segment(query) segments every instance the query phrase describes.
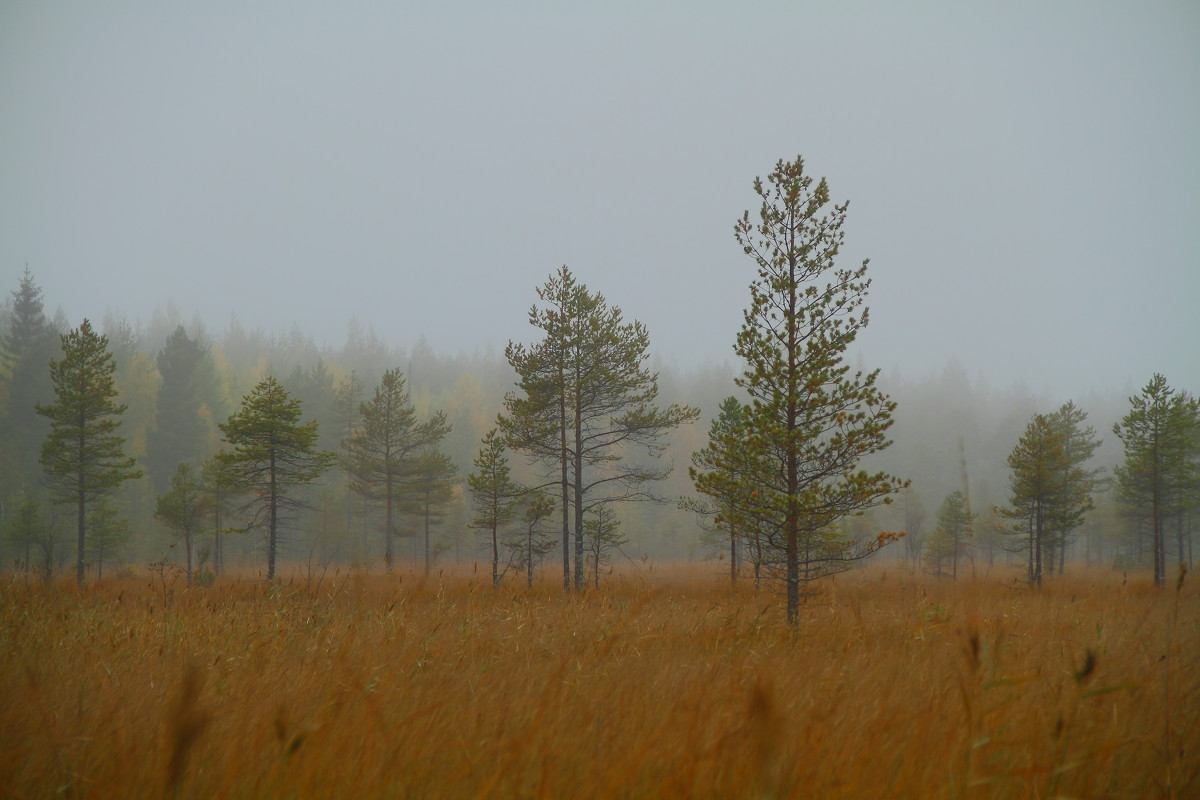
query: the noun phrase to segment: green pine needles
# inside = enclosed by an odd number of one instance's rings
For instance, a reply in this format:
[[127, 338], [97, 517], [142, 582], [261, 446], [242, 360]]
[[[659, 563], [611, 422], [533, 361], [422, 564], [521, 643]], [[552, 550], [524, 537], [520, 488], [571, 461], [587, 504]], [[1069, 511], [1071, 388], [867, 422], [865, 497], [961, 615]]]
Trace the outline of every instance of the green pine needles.
[[749, 395], [740, 441], [715, 442], [729, 462], [710, 471], [694, 471], [696, 489], [722, 502], [734, 501], [736, 525], [767, 543], [769, 567], [786, 581], [788, 623], [797, 624], [801, 584], [847, 568], [850, 562], [864, 558], [899, 536], [888, 532], [866, 541], [853, 541], [840, 532], [837, 521], [885, 501], [907, 483], [883, 472], [869, 473], [859, 468], [860, 459], [889, 446], [888, 431], [896, 405], [876, 387], [877, 372], [850, 372], [845, 353], [869, 319], [865, 299], [869, 284], [866, 260], [856, 269], [841, 269], [834, 264], [841, 248], [848, 204], [831, 205], [828, 184], [805, 174], [803, 160], [780, 161], [766, 179], [753, 182], [762, 203], [756, 220], [746, 211], [735, 226], [735, 238], [756, 265], [756, 276], [750, 286], [750, 303], [733, 349], [746, 366], [736, 383]]

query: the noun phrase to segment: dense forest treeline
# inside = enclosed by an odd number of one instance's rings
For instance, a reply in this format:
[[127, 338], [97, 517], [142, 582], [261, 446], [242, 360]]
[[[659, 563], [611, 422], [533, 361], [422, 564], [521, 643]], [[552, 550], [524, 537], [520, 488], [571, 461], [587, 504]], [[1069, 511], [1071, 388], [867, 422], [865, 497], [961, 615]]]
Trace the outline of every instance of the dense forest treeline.
[[[180, 536], [156, 511], [180, 461], [209, 458], [221, 448], [223, 424], [260, 381], [272, 375], [301, 406], [303, 419], [317, 421], [319, 449], [340, 453], [346, 435], [337, 397], [354, 381], [364, 401], [389, 370], [400, 371], [418, 419], [442, 413], [449, 428], [438, 447], [457, 468], [450, 499], [431, 524], [436, 558], [482, 563], [489, 561], [487, 538], [472, 528], [466, 477], [518, 376], [501, 352], [449, 353], [435, 352], [424, 340], [402, 344], [383, 341], [369, 326], [353, 319], [341, 345], [318, 344], [298, 325], [283, 333], [268, 333], [233, 318], [219, 331], [169, 305], [142, 322], [109, 310], [95, 326], [104, 333], [116, 365], [115, 381], [126, 453], [140, 465], [142, 476], [125, 482], [104, 501], [97, 540], [105, 545], [89, 553], [89, 571], [184, 564]], [[865, 464], [912, 481], [894, 502], [841, 522], [849, 531], [903, 530], [908, 535], [881, 556], [922, 563], [922, 548], [938, 526], [938, 510], [948, 496], [960, 491], [974, 516], [971, 546], [964, 554], [964, 568], [977, 572], [1005, 562], [1023, 564], [1024, 554], [1001, 531], [1005, 524], [992, 510], [1009, 504], [1012, 480], [1009, 458], [1031, 419], [1073, 399], [1101, 440], [1091, 464], [1097, 474], [1095, 505], [1059, 556], [1126, 568], [1149, 563], [1145, 524], [1122, 514], [1110, 476], [1123, 459], [1122, 445], [1111, 429], [1127, 415], [1137, 387], [1074, 398], [1052, 398], [1023, 386], [993, 387], [971, 376], [966, 366], [951, 359], [939, 373], [919, 376], [881, 374], [878, 385], [897, 403], [890, 447], [868, 457]], [[49, 424], [36, 408], [54, 402], [48, 363], [61, 357], [60, 337], [78, 322], [45, 315], [55, 298], [45, 298], [29, 270], [0, 307], [4, 354], [0, 383], [0, 542], [6, 568], [59, 571], [73, 559], [71, 510], [50, 501], [40, 455]], [[348, 490], [349, 475], [335, 466], [302, 490], [303, 507], [283, 521], [279, 559], [308, 568], [333, 562], [380, 566], [385, 552], [379, 512]], [[655, 492], [668, 501], [696, 494], [686, 471], [694, 453], [707, 445], [710, 426], [724, 399], [737, 393], [731, 361], [682, 369], [659, 355], [652, 362], [663, 401], [698, 408], [700, 419], [670, 431], [664, 460], [675, 467]], [[615, 507], [625, 541], [616, 557], [623, 560], [726, 558], [720, 534], [704, 529], [695, 515], [672, 502], [641, 502]], [[262, 566], [262, 535], [256, 530], [225, 536], [224, 566], [256, 569]], [[423, 519], [410, 507], [397, 524], [399, 559], [420, 559]], [[170, 371], [179, 358], [195, 360], [185, 391], [195, 412], [172, 418]], [[1180, 505], [1168, 550], [1190, 561], [1195, 522], [1195, 503]], [[201, 536], [194, 550], [199, 574], [212, 567], [214, 548]], [[32, 502], [44, 523], [36, 534], [22, 527], [21, 514]], [[536, 471], [519, 456], [511, 457], [515, 477], [534, 481]], [[173, 437], [191, 449], [172, 451]]]

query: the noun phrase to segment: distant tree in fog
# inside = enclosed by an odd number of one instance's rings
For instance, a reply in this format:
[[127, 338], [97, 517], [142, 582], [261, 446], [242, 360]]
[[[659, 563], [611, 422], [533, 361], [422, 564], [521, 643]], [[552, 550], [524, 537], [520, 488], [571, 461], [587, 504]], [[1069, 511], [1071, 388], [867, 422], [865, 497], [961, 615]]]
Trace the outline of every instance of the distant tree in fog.
[[155, 362], [162, 379], [157, 392], [155, 422], [147, 437], [147, 467], [156, 492], [165, 491], [178, 465], [183, 463], [197, 468], [208, 453], [213, 424], [210, 416], [202, 412], [205, 407], [204, 396], [213, 377], [209, 353], [200, 343], [190, 338], [180, 324], [168, 337]]
[[559, 544], [553, 528], [555, 507], [555, 498], [539, 490], [530, 490], [521, 495], [519, 505], [521, 526], [502, 541], [509, 553], [509, 565], [525, 571], [528, 586], [532, 586], [535, 570]]
[[408, 513], [418, 519], [422, 526], [424, 550], [424, 573], [429, 576], [433, 565], [433, 553], [431, 547], [431, 526], [445, 517], [445, 509], [456, 497], [456, 479], [459, 469], [448, 456], [433, 447], [427, 447], [406, 463], [404, 480], [405, 488], [405, 506]]
[[[647, 369], [649, 334], [641, 322], [625, 322], [621, 310], [589, 290], [564, 266], [536, 291], [544, 305], [531, 308], [529, 322], [544, 333], [543, 339], [531, 346], [509, 342], [505, 355], [518, 376], [518, 391], [507, 393], [499, 425], [510, 447], [546, 467], [546, 486], [557, 485], [561, 504], [564, 590], [584, 588], [585, 514], [593, 507], [614, 501], [652, 499], [646, 485], [667, 478], [672, 468], [656, 464], [665, 446], [665, 437], [672, 429], [696, 419], [698, 410], [675, 404], [662, 408], [658, 407], [658, 374]], [[571, 563], [572, 537], [574, 545], [574, 570]]]
[[1007, 533], [1018, 538], [1027, 557], [1027, 581], [1041, 588], [1044, 574], [1052, 568], [1054, 548], [1065, 544], [1069, 533], [1079, 527], [1087, 511], [1091, 509], [1096, 473], [1083, 467], [1098, 445], [1091, 429], [1080, 427], [1086, 416], [1070, 402], [1051, 414], [1035, 414], [1008, 458], [1011, 475], [1010, 504], [1000, 512], [1014, 522]]
[[501, 534], [513, 521], [523, 488], [511, 479], [504, 441], [497, 429], [493, 427], [484, 437], [474, 462], [475, 470], [467, 476], [474, 516], [470, 524], [474, 528], [487, 534], [490, 540], [490, 548], [493, 589], [499, 586], [501, 575], [500, 564]]
[[58, 354], [58, 337], [53, 326], [45, 317], [41, 289], [27, 267], [16, 290], [11, 293], [12, 302], [6, 330], [0, 343], [0, 481], [0, 502], [12, 493], [27, 494], [38, 490], [41, 474], [39, 459], [40, 446], [49, 431], [48, 421], [36, 411], [36, 405], [49, 403], [54, 398], [54, 388], [46, 365]]
[[936, 576], [957, 578], [959, 561], [970, 554], [972, 545], [972, 524], [975, 517], [966, 510], [966, 500], [963, 492], [956, 490], [945, 497], [937, 513], [937, 526], [926, 542], [924, 548], [923, 558], [927, 571]]
[[770, 462], [747, 451], [747, 422], [749, 411], [740, 400], [731, 396], [722, 401], [718, 415], [710, 425], [708, 445], [693, 454], [689, 474], [697, 491], [707, 496], [707, 501], [684, 500], [683, 505], [726, 534], [729, 552], [731, 582], [736, 582], [740, 566], [739, 551], [748, 547], [754, 568], [755, 584], [759, 585], [764, 542], [775, 532], [761, 529], [761, 516], [755, 513], [757, 494]]
[[254, 510], [252, 525], [264, 525], [267, 531], [268, 581], [274, 581], [282, 511], [301, 507], [303, 503], [291, 495], [295, 488], [313, 481], [337, 461], [335, 453], [317, 450], [319, 430], [316, 420], [301, 424], [301, 403], [291, 398], [275, 378], [270, 376], [258, 383], [251, 394], [244, 397], [240, 408], [220, 427], [230, 448], [226, 462], [236, 484], [251, 495], [250, 505]]
[[1150, 528], [1155, 583], [1162, 586], [1166, 580], [1168, 524], [1175, 523], [1175, 549], [1180, 564], [1186, 563], [1185, 540], [1189, 543], [1200, 502], [1200, 400], [1170, 387], [1164, 376], [1156, 373], [1139, 394], [1129, 398], [1131, 409], [1112, 430], [1124, 444], [1124, 461], [1116, 470], [1117, 496], [1128, 518]]
[[425, 421], [418, 421], [407, 392], [405, 378], [397, 367], [385, 372], [371, 400], [360, 405], [361, 425], [345, 442], [345, 462], [353, 478], [353, 487], [356, 493], [381, 507], [384, 513], [385, 561], [389, 572], [393, 567], [395, 558], [394, 543], [396, 524], [409, 496], [410, 481], [414, 476], [413, 460], [423, 451], [437, 445], [451, 429], [440, 411]]
[[210, 510], [210, 496], [203, 491], [200, 482], [189, 464], [179, 464], [171, 479], [168, 491], [158, 497], [156, 506], [155, 517], [169, 528], [182, 541], [185, 558], [187, 586], [192, 586], [194, 574], [194, 557], [198, 538], [204, 521]]
[[629, 540], [620, 530], [620, 521], [616, 518], [615, 511], [607, 505], [598, 505], [591, 508], [584, 522], [584, 543], [587, 564], [591, 567], [594, 587], [599, 589], [601, 569], [611, 561], [614, 551], [619, 551]]
[[117, 403], [114, 375], [116, 368], [106, 337], [95, 332], [86, 318], [79, 327], [61, 336], [62, 358], [49, 364], [57, 402], [47, 405], [37, 405], [37, 412], [50, 420], [50, 432], [42, 447], [41, 461], [50, 490], [58, 503], [75, 505], [77, 549], [76, 580], [83, 584], [85, 567], [87, 514], [89, 505], [115, 490], [125, 481], [142, 477], [134, 458], [124, 456], [124, 439], [116, 433], [126, 406]]

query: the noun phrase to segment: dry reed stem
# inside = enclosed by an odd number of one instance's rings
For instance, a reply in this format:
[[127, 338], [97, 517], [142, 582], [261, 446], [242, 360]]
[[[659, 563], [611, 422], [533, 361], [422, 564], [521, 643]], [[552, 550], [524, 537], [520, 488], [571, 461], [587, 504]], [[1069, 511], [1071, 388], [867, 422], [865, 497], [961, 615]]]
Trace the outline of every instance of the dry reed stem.
[[168, 608], [148, 579], [86, 586], [7, 584], [0, 591], [0, 787], [11, 797], [143, 797], [164, 784], [174, 797], [913, 797], [944, 798], [1200, 796], [1200, 596], [1194, 584], [1170, 593], [1096, 572], [1060, 579], [1039, 593], [991, 581], [938, 582], [879, 567], [840, 577], [805, 608], [799, 631], [787, 631], [777, 596], [729, 585], [703, 568], [655, 568], [654, 575], [621, 575], [606, 588], [566, 599], [550, 580], [531, 589], [508, 585], [495, 592], [475, 576], [446, 574], [422, 581], [411, 571], [392, 577], [343, 572], [311, 592], [300, 582], [271, 586], [237, 578], [175, 594]]

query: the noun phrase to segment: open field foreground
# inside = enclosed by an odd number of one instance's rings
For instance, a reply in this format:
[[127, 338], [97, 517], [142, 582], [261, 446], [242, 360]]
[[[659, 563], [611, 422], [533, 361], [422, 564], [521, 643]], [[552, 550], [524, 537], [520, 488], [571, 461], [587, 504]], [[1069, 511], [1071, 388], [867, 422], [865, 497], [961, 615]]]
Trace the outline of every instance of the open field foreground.
[[698, 797], [1127, 798], [1200, 796], [1200, 591], [1191, 578], [1156, 591], [1147, 577], [1076, 572], [1039, 593], [996, 579], [940, 583], [881, 565], [825, 582], [794, 636], [785, 627], [779, 597], [744, 586], [735, 591], [708, 566], [616, 576], [602, 589], [568, 599], [553, 584], [492, 590], [484, 575], [444, 575], [425, 581], [407, 570], [394, 577], [343, 572], [267, 586], [247, 578], [186, 590], [153, 574], [85, 586], [28, 584], [10, 577], [0, 593], [0, 791], [13, 797]]

